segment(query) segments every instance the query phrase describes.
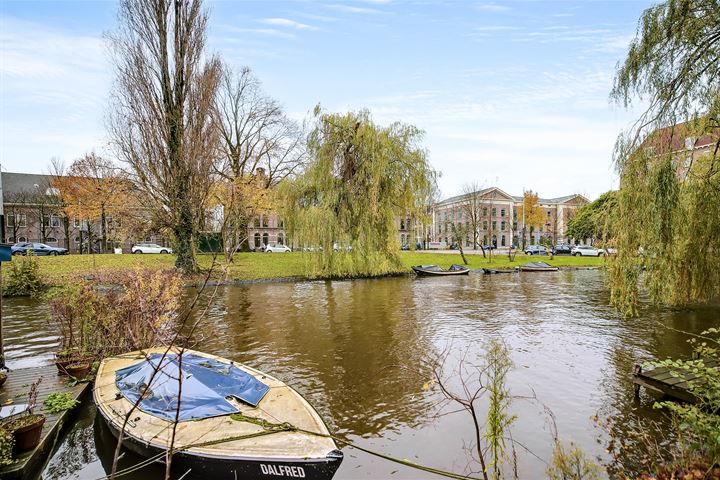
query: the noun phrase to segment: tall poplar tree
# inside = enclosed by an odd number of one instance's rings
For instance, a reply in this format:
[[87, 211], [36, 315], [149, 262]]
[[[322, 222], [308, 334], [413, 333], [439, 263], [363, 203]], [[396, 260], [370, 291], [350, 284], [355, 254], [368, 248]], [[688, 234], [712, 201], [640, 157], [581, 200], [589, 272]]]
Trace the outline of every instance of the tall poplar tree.
[[116, 73], [116, 78], [110, 122], [110, 134], [119, 157], [131, 167], [136, 185], [152, 203], [157, 216], [172, 233], [177, 257], [176, 266], [187, 272], [195, 270], [196, 233], [202, 220], [213, 177], [212, 169], [218, 138], [213, 107], [220, 74], [220, 62], [216, 57], [204, 58], [207, 15], [200, 0], [121, 0], [119, 12], [120, 27], [110, 38]]

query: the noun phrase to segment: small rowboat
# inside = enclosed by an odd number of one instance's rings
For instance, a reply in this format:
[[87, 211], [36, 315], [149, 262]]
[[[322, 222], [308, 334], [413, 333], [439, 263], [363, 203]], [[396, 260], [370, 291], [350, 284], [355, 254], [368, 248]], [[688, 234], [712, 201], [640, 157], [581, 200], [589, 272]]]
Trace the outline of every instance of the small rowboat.
[[449, 269], [445, 270], [436, 265], [426, 265], [412, 266], [412, 270], [419, 276], [437, 276], [460, 275], [467, 275], [469, 272], [469, 268], [457, 264], [453, 264]]
[[558, 267], [552, 266], [544, 262], [530, 262], [525, 264], [518, 267], [520, 271], [527, 272], [545, 272], [558, 271]]
[[515, 273], [518, 271], [515, 269], [495, 269], [483, 268], [484, 275], [485, 274], [494, 274], [511, 273]]
[[279, 380], [249, 367], [212, 355], [190, 350], [155, 348], [104, 359], [98, 369], [93, 394], [98, 411], [116, 438], [125, 424], [122, 442], [126, 448], [148, 458], [162, 461], [172, 441], [173, 425], [177, 418], [172, 462], [175, 470], [184, 474], [189, 470], [192, 478], [225, 479], [251, 478], [255, 479], [283, 477], [313, 479], [331, 479], [344, 458], [320, 416], [306, 400], [292, 388]]

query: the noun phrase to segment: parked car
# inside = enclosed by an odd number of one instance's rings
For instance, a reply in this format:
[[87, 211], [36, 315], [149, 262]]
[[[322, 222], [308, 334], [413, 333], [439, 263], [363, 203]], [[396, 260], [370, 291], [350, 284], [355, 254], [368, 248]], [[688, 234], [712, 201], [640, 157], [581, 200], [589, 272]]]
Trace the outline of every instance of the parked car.
[[525, 255], [547, 255], [548, 253], [546, 247], [542, 245], [528, 245], [524, 251]]
[[482, 245], [482, 249], [485, 250], [493, 250], [497, 248], [495, 245], [491, 244], [489, 245]]
[[33, 255], [42, 256], [68, 255], [68, 250], [64, 248], [50, 246], [42, 243], [20, 242], [11, 246], [11, 251], [12, 255], [26, 255], [30, 251]]
[[401, 250], [405, 251], [409, 251], [410, 250], [410, 246], [408, 244], [404, 244], [401, 246]]
[[291, 248], [286, 245], [274, 244], [269, 244], [265, 247], [264, 252], [267, 253], [274, 253], [272, 252], [281, 253], [292, 252]]
[[567, 244], [557, 244], [559, 245], [555, 245], [552, 249], [552, 254], [555, 255], [571, 255], [572, 253], [572, 246]]
[[156, 253], [163, 254], [169, 254], [174, 252], [170, 247], [164, 247], [156, 244], [148, 243], [143, 243], [131, 246], [131, 252], [134, 254]]
[[590, 246], [575, 246], [572, 250], [572, 255], [577, 256], [593, 256], [600, 257], [604, 252], [603, 250]]

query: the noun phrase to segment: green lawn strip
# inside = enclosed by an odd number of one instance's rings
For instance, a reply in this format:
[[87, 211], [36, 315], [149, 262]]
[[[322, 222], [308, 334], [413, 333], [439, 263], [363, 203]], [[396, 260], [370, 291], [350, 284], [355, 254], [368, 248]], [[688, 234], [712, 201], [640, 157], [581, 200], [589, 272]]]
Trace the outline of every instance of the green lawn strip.
[[[131, 255], [97, 254], [93, 255], [74, 255], [54, 257], [38, 257], [41, 273], [47, 282], [53, 285], [61, 285], [78, 276], [87, 276], [106, 271], [119, 271], [133, 269], [137, 267], [155, 269], [171, 268], [176, 258], [172, 255]], [[309, 254], [294, 253], [237, 253], [228, 269], [228, 280], [234, 281], [291, 278], [305, 278], [305, 264]], [[605, 264], [605, 258], [587, 257], [556, 256], [551, 260], [549, 256], [537, 256], [517, 255], [512, 263], [506, 255], [497, 254], [487, 258], [474, 254], [466, 254], [471, 269], [490, 268], [512, 268], [530, 261], [544, 261], [554, 266], [563, 267], [599, 267]], [[404, 267], [398, 273], [409, 271], [411, 266], [435, 264], [447, 269], [453, 263], [462, 264], [461, 255], [432, 252], [411, 252], [400, 252], [400, 257]], [[207, 270], [212, 265], [213, 255], [199, 255], [199, 264], [202, 270]], [[213, 279], [223, 278], [222, 267], [225, 261], [223, 256], [216, 256], [217, 266]], [[201, 279], [203, 275], [197, 275], [196, 279]]]

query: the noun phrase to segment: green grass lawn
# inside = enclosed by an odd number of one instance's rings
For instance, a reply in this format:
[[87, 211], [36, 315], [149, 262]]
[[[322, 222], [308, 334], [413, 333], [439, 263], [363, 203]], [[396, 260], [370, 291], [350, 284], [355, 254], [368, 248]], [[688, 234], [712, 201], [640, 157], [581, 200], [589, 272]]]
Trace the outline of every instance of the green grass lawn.
[[[105, 271], [127, 270], [139, 267], [156, 269], [173, 267], [175, 256], [156, 254], [130, 255], [98, 254], [96, 255], [75, 255], [52, 257], [37, 257], [43, 277], [50, 283], [57, 285], [62, 284], [79, 275], [88, 275]], [[235, 255], [232, 262], [228, 267], [228, 280], [250, 280], [295, 277], [303, 277], [305, 273], [305, 262], [308, 254], [294, 253], [240, 253]], [[605, 258], [558, 256], [551, 260], [549, 256], [537, 256], [517, 255], [514, 262], [510, 262], [507, 256], [498, 254], [487, 258], [473, 254], [466, 255], [471, 269], [488, 268], [511, 268], [530, 261], [545, 261], [553, 266], [566, 267], [604, 266]], [[431, 252], [400, 252], [401, 258], [407, 272], [412, 265], [433, 264], [446, 268], [453, 263], [463, 264], [460, 255]], [[224, 257], [217, 256], [214, 278], [223, 278]], [[207, 269], [212, 265], [213, 255], [199, 255], [199, 263], [202, 269]], [[12, 261], [21, 261], [21, 257], [15, 257]]]

